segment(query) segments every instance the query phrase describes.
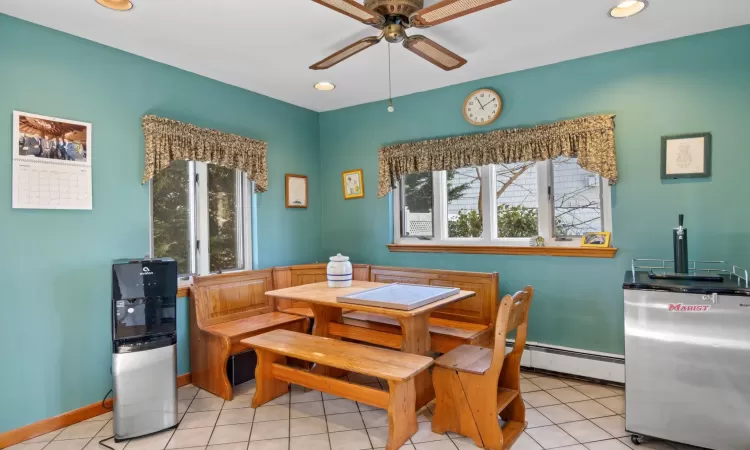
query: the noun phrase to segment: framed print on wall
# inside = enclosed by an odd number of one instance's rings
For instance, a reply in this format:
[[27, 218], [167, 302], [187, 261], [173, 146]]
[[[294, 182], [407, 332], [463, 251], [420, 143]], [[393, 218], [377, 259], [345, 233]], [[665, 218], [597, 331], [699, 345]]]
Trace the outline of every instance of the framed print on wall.
[[694, 178], [706, 178], [711, 176], [711, 133], [695, 133], [682, 135], [662, 137], [661, 160], [661, 179]]
[[308, 176], [292, 174], [286, 174], [286, 208], [308, 208]]
[[342, 172], [342, 178], [344, 197], [347, 201], [349, 199], [364, 198], [364, 187], [363, 172], [361, 168], [356, 170]]

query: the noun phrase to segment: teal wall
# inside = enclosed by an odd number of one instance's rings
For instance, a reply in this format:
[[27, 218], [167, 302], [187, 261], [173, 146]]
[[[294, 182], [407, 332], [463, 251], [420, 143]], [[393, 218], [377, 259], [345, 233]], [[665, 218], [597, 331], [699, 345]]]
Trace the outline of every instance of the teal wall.
[[[113, 258], [142, 256], [149, 251], [149, 188], [141, 184], [144, 156], [140, 117], [150, 113], [268, 141], [269, 191], [256, 196], [256, 264], [260, 267], [315, 261], [320, 255], [321, 209], [319, 202], [319, 114], [56, 31], [0, 15], [0, 240], [0, 433], [101, 400], [110, 387], [110, 263]], [[13, 109], [93, 123], [93, 211], [11, 210], [11, 126]], [[284, 208], [284, 173], [308, 174], [311, 194], [310, 208], [304, 210]], [[189, 372], [187, 337], [187, 301], [181, 298], [178, 305], [179, 327], [179, 372]]]
[[[374, 264], [499, 272], [501, 293], [511, 293], [531, 283], [536, 293], [530, 317], [530, 341], [614, 353], [623, 353], [622, 279], [632, 257], [671, 258], [671, 228], [675, 226], [678, 213], [685, 213], [690, 235], [690, 257], [707, 260], [728, 259], [750, 267], [750, 210], [745, 199], [750, 189], [750, 25], [604, 54], [402, 97], [394, 99], [395, 113], [387, 114], [385, 101], [320, 114], [324, 255], [340, 253]], [[490, 255], [389, 253], [385, 245], [391, 241], [392, 206], [389, 198], [377, 199], [378, 149], [383, 144], [471, 133], [486, 130], [532, 125], [586, 115], [616, 113], [616, 143], [620, 181], [613, 190], [613, 244], [620, 249], [615, 259], [599, 259]], [[713, 133], [713, 175], [711, 179], [660, 182], [660, 136], [705, 131]], [[504, 98], [504, 112], [497, 122], [483, 129], [470, 126], [461, 115], [463, 98], [477, 88], [495, 88]], [[366, 198], [344, 201], [341, 192], [341, 171], [364, 168]], [[471, 61], [463, 70], [471, 70]]]

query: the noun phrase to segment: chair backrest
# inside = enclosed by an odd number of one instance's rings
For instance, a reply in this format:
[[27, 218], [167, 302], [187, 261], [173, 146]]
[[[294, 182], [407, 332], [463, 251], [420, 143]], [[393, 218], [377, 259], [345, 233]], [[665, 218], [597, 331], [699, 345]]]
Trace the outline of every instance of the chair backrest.
[[273, 275], [271, 269], [267, 269], [214, 275], [194, 278], [190, 293], [191, 300], [195, 304], [196, 322], [202, 327], [275, 311], [275, 302], [271, 298], [266, 296], [265, 292], [273, 289]]
[[528, 315], [533, 296], [534, 291], [531, 286], [527, 286], [521, 291], [519, 291], [512, 296], [508, 295], [504, 296], [500, 305], [495, 325], [494, 334], [494, 347], [492, 363], [490, 370], [495, 370], [499, 373], [506, 358], [506, 339], [509, 332], [516, 330], [514, 347], [512, 351], [508, 356], [515, 358], [520, 362], [520, 358], [526, 343], [528, 326]]
[[464, 290], [474, 291], [476, 295], [467, 299], [447, 305], [433, 312], [430, 316], [440, 318], [487, 325], [491, 325], [495, 319], [497, 309], [498, 289], [498, 273], [471, 272], [394, 267], [372, 266], [370, 270], [370, 282], [417, 284], [460, 288]]

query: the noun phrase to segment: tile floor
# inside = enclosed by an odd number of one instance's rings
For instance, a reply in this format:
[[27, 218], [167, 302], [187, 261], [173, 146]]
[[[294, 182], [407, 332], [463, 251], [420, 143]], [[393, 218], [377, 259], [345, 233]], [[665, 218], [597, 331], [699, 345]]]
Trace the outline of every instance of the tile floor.
[[[178, 389], [178, 399], [181, 421], [178, 428], [150, 436], [116, 444], [111, 440], [105, 442], [118, 450], [355, 450], [384, 448], [387, 436], [387, 413], [381, 409], [294, 386], [290, 393], [256, 409], [249, 407], [256, 385], [251, 381], [235, 388], [235, 399], [228, 402], [190, 385]], [[512, 450], [535, 450], [559, 448], [570, 450], [628, 450], [635, 448], [624, 429], [624, 389], [532, 373], [523, 372], [521, 388], [527, 408], [527, 429], [514, 445]], [[102, 450], [99, 441], [113, 434], [111, 412], [33, 439], [9, 448], [13, 450]], [[419, 414], [419, 430], [401, 450], [461, 450], [476, 449], [470, 439], [451, 433], [440, 435], [431, 432], [431, 403]], [[641, 450], [687, 450], [693, 447], [662, 442], [650, 442], [637, 448]], [[351, 376], [352, 381], [380, 388], [388, 385], [374, 378], [363, 376]]]

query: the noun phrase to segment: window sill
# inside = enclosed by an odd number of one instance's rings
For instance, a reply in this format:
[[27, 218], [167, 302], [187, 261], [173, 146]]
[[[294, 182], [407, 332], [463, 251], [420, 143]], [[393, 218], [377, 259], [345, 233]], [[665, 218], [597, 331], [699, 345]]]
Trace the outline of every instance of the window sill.
[[618, 249], [611, 247], [607, 248], [552, 246], [539, 247], [521, 246], [480, 246], [458, 245], [424, 245], [402, 244], [387, 244], [390, 252], [446, 253], [483, 254], [518, 255], [541, 256], [574, 257], [601, 258], [614, 258]]

